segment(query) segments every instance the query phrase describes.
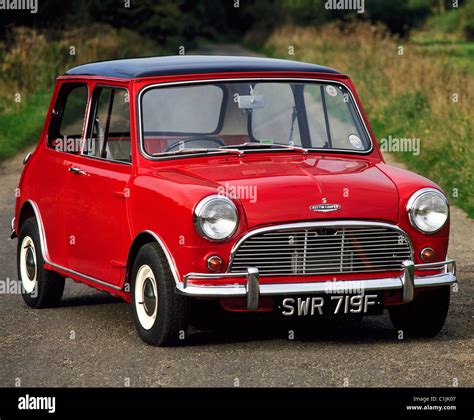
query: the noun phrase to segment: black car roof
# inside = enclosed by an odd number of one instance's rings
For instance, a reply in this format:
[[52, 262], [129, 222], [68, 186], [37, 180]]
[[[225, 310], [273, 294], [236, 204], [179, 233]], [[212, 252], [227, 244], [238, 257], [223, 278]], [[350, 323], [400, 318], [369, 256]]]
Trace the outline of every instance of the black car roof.
[[181, 74], [230, 72], [258, 72], [265, 71], [326, 73], [333, 74], [342, 74], [335, 70], [327, 67], [307, 63], [288, 60], [275, 59], [256, 57], [236, 56], [184, 55], [182, 56], [172, 56], [126, 59], [96, 62], [77, 66], [67, 71], [64, 75], [81, 75], [98, 76], [130, 79], [135, 78]]

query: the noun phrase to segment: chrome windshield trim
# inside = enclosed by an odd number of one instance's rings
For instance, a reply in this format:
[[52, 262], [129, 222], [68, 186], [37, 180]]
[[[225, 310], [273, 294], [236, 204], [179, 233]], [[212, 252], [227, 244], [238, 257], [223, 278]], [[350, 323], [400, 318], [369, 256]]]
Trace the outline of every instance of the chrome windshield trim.
[[[361, 155], [368, 155], [374, 150], [374, 140], [370, 134], [358, 104], [352, 91], [348, 85], [340, 81], [318, 78], [298, 77], [294, 76], [292, 77], [265, 77], [243, 78], [225, 78], [185, 81], [157, 83], [145, 86], [138, 92], [136, 105], [137, 110], [138, 144], [141, 155], [147, 159], [156, 161], [163, 160], [188, 158], [193, 157], [222, 155], [221, 152], [198, 153], [187, 155], [171, 155], [155, 156], [148, 153], [144, 150], [143, 143], [142, 109], [141, 99], [143, 94], [147, 91], [154, 88], [161, 87], [183, 85], [205, 84], [211, 82], [257, 81], [291, 81], [300, 82], [302, 81], [338, 84], [346, 88], [350, 94], [355, 108], [370, 143], [369, 149], [362, 151], [342, 149], [307, 148], [308, 152], [341, 153]], [[274, 152], [289, 151], [289, 149], [277, 149], [271, 150], [265, 149], [263, 150], [254, 150], [245, 152], [251, 153]]]
[[274, 231], [294, 229], [301, 229], [319, 227], [383, 227], [395, 230], [404, 235], [410, 248], [410, 257], [413, 261], [414, 253], [411, 241], [407, 233], [398, 226], [386, 223], [380, 222], [352, 221], [322, 221], [320, 222], [305, 222], [275, 225], [258, 228], [248, 232], [241, 237], [234, 245], [231, 250], [229, 261], [226, 272], [230, 274], [231, 267], [236, 253], [240, 246], [250, 237], [263, 233]]

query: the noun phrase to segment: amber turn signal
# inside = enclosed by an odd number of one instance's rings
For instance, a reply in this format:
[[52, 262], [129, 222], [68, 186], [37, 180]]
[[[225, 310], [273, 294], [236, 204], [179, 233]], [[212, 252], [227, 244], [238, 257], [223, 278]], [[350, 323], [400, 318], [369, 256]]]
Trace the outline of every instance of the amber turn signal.
[[218, 256], [212, 256], [207, 259], [207, 267], [210, 271], [214, 272], [219, 271], [222, 265], [222, 259]]
[[432, 248], [426, 247], [428, 248], [424, 248], [421, 252], [421, 258], [423, 261], [428, 263], [433, 261], [435, 256], [435, 252]]

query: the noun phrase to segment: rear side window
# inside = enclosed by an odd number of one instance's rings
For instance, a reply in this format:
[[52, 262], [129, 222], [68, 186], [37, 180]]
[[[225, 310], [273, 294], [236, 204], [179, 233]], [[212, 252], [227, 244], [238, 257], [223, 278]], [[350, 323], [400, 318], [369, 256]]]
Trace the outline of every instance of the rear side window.
[[62, 151], [77, 153], [80, 149], [80, 142], [81, 140], [88, 99], [88, 89], [85, 84], [71, 83], [65, 83], [61, 88], [56, 101], [48, 133], [48, 145]]
[[92, 107], [92, 116], [88, 132], [86, 146], [83, 154], [93, 157], [110, 160], [126, 162], [131, 162], [130, 130], [129, 101], [127, 89], [106, 87], [100, 87], [95, 89], [93, 96]]

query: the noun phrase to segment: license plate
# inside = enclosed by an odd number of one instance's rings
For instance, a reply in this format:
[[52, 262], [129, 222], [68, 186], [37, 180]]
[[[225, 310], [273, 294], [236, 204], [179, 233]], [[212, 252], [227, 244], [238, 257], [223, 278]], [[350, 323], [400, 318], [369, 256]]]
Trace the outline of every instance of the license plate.
[[334, 295], [327, 294], [323, 295], [299, 296], [281, 297], [278, 302], [278, 308], [281, 314], [286, 317], [307, 317], [336, 316], [379, 315], [383, 313], [383, 294], [374, 292], [366, 294]]

